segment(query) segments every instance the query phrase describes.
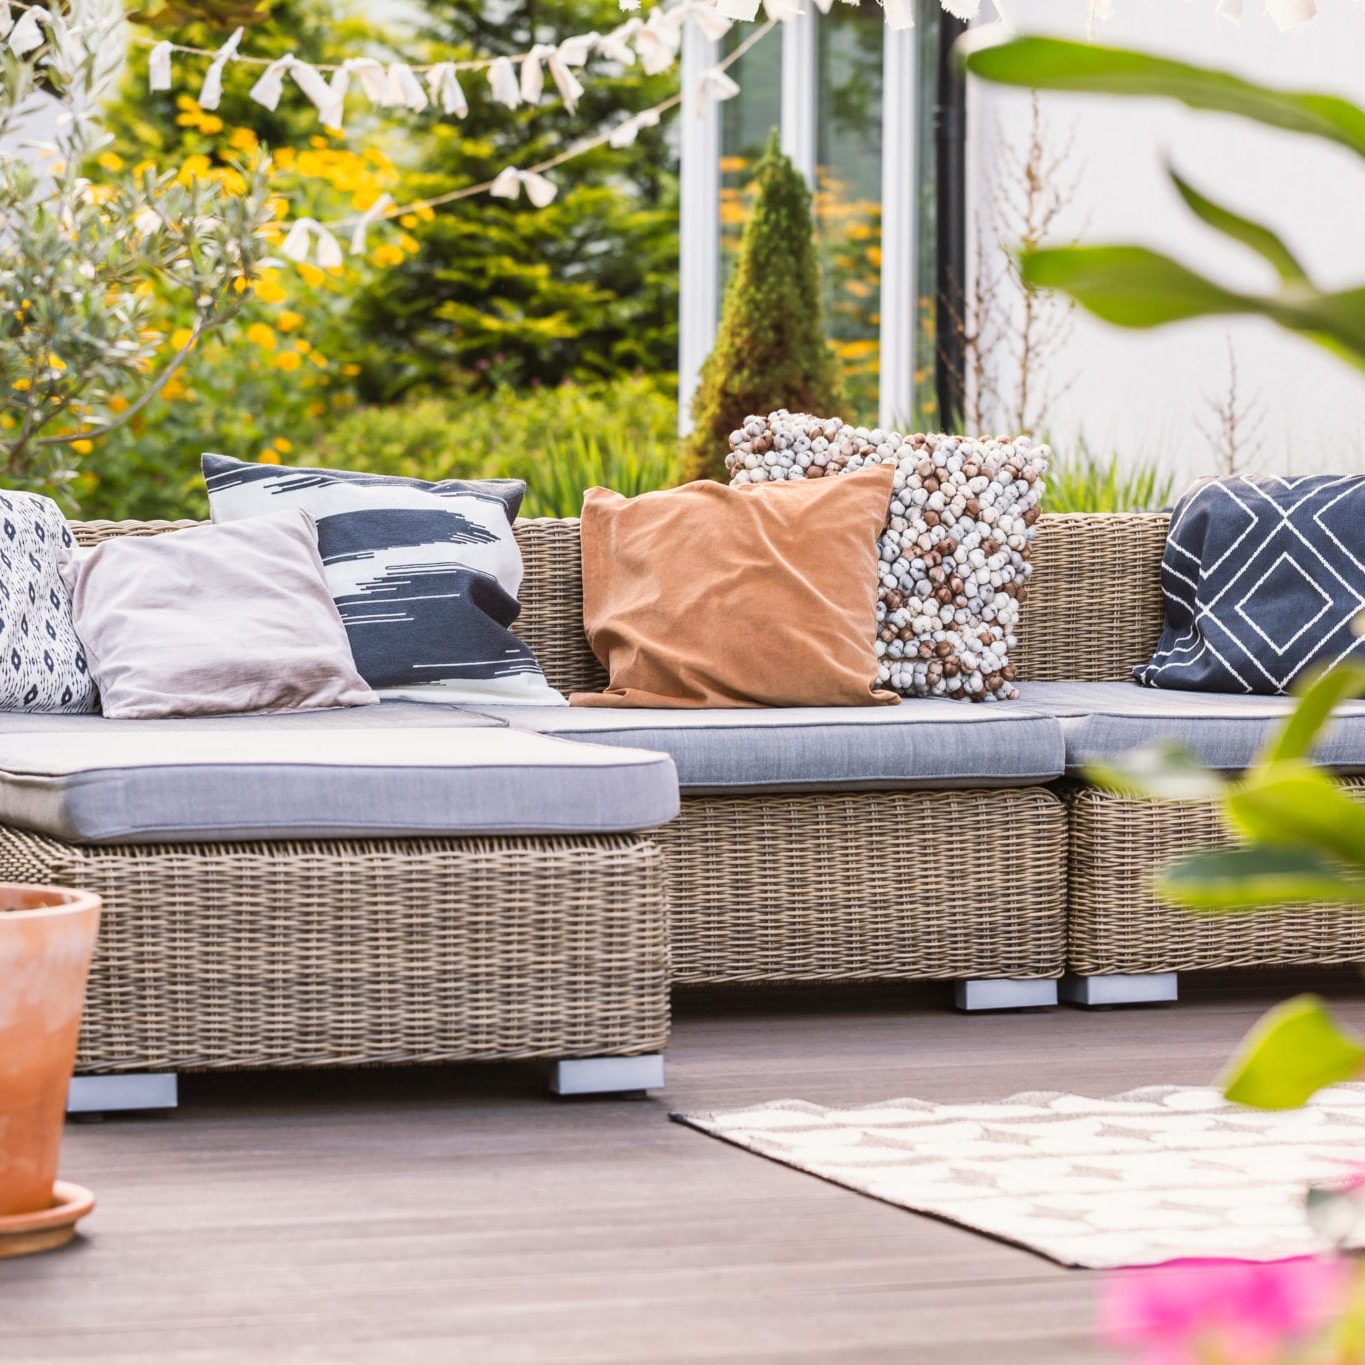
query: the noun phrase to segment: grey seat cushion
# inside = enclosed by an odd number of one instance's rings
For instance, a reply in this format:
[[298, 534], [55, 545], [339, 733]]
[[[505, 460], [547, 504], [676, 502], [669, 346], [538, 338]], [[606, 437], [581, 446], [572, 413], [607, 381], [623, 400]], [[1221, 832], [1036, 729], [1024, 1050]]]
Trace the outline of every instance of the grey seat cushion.
[[672, 755], [683, 791], [692, 793], [764, 790], [875, 789], [1028, 785], [1057, 778], [1063, 771], [1063, 745], [1059, 723], [1011, 701], [979, 705], [939, 699], [908, 699], [893, 707], [730, 709], [479, 708], [516, 728], [604, 745], [634, 746]]
[[678, 812], [678, 789], [673, 763], [656, 752], [575, 744], [511, 729], [491, 719], [427, 704], [385, 703], [377, 707], [302, 713], [173, 720], [109, 720], [99, 716], [0, 716], [0, 822], [80, 843], [154, 842], [623, 832], [665, 824]]
[[[1090, 761], [1158, 740], [1177, 739], [1215, 770], [1240, 771], [1252, 763], [1279, 723], [1294, 707], [1293, 697], [1243, 695], [1150, 688], [1126, 681], [1095, 683], [1020, 683], [1021, 704], [1059, 719], [1065, 739], [1068, 772]], [[1365, 771], [1365, 702], [1349, 702], [1326, 730], [1315, 756], [1318, 761], [1343, 771]]]

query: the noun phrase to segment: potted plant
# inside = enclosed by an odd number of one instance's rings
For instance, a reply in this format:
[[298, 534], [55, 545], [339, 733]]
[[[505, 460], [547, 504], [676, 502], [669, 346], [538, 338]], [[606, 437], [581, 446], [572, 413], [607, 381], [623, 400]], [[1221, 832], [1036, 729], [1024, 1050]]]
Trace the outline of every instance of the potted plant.
[[55, 1181], [68, 1087], [73, 1069], [89, 967], [99, 922], [101, 899], [89, 892], [46, 886], [0, 884], [0, 1257], [50, 1249], [71, 1240], [77, 1219], [93, 1208], [93, 1198], [82, 1188]]

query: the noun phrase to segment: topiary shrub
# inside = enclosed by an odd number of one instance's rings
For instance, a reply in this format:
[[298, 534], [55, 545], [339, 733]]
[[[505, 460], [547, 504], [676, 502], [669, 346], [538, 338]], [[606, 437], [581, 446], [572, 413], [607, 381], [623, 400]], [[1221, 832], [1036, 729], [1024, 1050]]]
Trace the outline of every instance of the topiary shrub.
[[780, 409], [830, 414], [840, 406], [841, 388], [837, 360], [823, 333], [820, 272], [814, 236], [809, 185], [788, 157], [780, 151], [776, 129], [757, 168], [757, 197], [741, 240], [738, 260], [725, 294], [717, 343], [703, 366], [692, 409], [695, 426], [685, 449], [684, 476], [725, 480], [729, 434], [749, 415]]

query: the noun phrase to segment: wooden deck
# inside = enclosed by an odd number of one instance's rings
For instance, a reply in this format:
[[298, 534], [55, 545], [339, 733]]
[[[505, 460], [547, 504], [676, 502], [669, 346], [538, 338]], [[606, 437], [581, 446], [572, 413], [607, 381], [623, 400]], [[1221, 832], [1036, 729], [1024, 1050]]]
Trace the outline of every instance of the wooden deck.
[[1365, 1026], [1365, 998], [1351, 973], [1183, 982], [1187, 998], [1175, 1008], [959, 1017], [941, 988], [692, 996], [680, 1000], [667, 1095], [645, 1101], [550, 1101], [530, 1068], [501, 1068], [190, 1079], [177, 1115], [68, 1127], [63, 1174], [95, 1189], [100, 1203], [81, 1242], [65, 1252], [0, 1264], [0, 1360], [7, 1362], [488, 1362], [823, 1361], [950, 1365], [1064, 1365], [1108, 1359], [1089, 1340], [1096, 1279], [940, 1222], [904, 1213], [743, 1153], [667, 1121], [669, 1108], [718, 1108], [791, 1095], [821, 1102], [998, 1097], [1026, 1088], [1067, 1088], [1101, 1095], [1152, 1082], [1205, 1083], [1265, 1005], [1306, 984], [1340, 998], [1342, 1017]]

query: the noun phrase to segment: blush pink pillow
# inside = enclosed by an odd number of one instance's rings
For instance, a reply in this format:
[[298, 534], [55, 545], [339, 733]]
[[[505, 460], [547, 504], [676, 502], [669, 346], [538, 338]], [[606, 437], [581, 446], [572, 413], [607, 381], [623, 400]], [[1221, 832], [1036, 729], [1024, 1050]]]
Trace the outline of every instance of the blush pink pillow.
[[325, 582], [312, 519], [304, 511], [292, 510], [222, 525], [210, 525], [148, 537], [116, 537], [77, 557], [66, 571], [76, 626], [108, 717], [126, 719], [344, 707], [376, 703], [378, 698], [358, 674], [338, 611]]

